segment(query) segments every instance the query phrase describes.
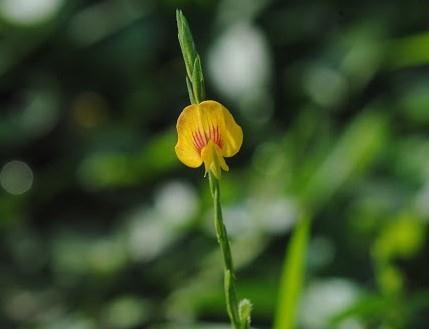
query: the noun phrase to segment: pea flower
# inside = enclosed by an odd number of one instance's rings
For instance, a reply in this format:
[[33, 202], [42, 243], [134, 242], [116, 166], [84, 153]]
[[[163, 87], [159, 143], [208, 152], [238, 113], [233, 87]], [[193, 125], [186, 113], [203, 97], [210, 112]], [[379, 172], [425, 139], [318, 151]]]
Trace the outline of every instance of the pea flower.
[[204, 162], [205, 170], [205, 176], [209, 171], [218, 179], [221, 175], [221, 168], [225, 171], [230, 170], [224, 158], [234, 156], [239, 150], [242, 144], [243, 138], [243, 133], [241, 128], [235, 121], [231, 113], [221, 104], [215, 101], [209, 100], [187, 106], [180, 115], [177, 121], [177, 125], [178, 141], [175, 147], [176, 154], [179, 160], [189, 167], [194, 168], [200, 167]]

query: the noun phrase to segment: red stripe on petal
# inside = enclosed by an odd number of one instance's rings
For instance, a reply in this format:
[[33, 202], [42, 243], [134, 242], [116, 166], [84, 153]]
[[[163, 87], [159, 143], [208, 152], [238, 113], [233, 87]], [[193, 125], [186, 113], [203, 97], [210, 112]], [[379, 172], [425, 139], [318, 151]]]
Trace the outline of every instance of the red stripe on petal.
[[201, 151], [207, 144], [209, 140], [213, 141], [216, 144], [221, 148], [222, 148], [222, 142], [220, 133], [219, 126], [213, 126], [213, 125], [209, 127], [208, 131], [204, 131], [197, 130], [192, 133], [193, 143], [198, 152], [201, 153]]

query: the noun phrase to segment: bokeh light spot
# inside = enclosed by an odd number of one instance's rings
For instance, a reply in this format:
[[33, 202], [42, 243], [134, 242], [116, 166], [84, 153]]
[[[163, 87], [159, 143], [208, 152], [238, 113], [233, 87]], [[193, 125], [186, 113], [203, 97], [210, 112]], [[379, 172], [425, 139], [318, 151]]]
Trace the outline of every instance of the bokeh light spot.
[[347, 93], [347, 84], [345, 78], [339, 71], [323, 66], [316, 66], [308, 70], [305, 80], [304, 85], [309, 96], [318, 104], [322, 106], [334, 106], [339, 104]]
[[158, 192], [156, 196], [155, 205], [158, 212], [162, 217], [164, 221], [171, 225], [176, 226], [187, 224], [190, 219], [192, 219], [196, 212], [198, 204], [197, 196], [195, 190], [189, 185], [176, 180], [163, 186]]
[[63, 0], [2, 0], [0, 3], [0, 12], [4, 18], [12, 23], [25, 25], [29, 25], [41, 23], [47, 20], [56, 14], [59, 9], [61, 5]]
[[9, 193], [15, 195], [19, 195], [24, 193], [28, 191], [31, 187], [33, 183], [33, 173], [31, 169], [25, 162], [13, 160], [5, 164], [2, 169], [0, 173], [0, 183], [3, 188]]
[[310, 329], [321, 329], [328, 328], [330, 319], [336, 314], [346, 309], [359, 299], [360, 293], [359, 287], [351, 281], [339, 278], [332, 278], [324, 281], [315, 281], [308, 286], [303, 293], [301, 305], [302, 306], [299, 312], [299, 321], [303, 327]]
[[220, 91], [233, 99], [237, 97], [241, 98], [256, 91], [260, 88], [265, 87], [270, 77], [270, 59], [266, 39], [263, 33], [255, 27], [247, 24], [238, 24], [227, 31], [217, 41], [210, 52], [209, 61], [209, 76], [213, 77], [214, 82]]

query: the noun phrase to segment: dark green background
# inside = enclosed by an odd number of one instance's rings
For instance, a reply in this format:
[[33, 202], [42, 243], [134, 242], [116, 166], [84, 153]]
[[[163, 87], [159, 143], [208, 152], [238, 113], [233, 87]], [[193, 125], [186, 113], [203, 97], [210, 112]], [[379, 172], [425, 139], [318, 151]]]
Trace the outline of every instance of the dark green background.
[[0, 5], [0, 327], [41, 329], [150, 328], [202, 328], [198, 323], [227, 323], [222, 290], [222, 264], [213, 232], [208, 184], [201, 169], [188, 169], [174, 155], [176, 118], [188, 102], [183, 64], [177, 40], [175, 9], [182, 8], [189, 21], [204, 64], [208, 98], [218, 100], [228, 107], [244, 130], [244, 144], [238, 156], [227, 160], [231, 169], [222, 179], [223, 204], [238, 270], [239, 295], [249, 297], [254, 304], [253, 323], [258, 329], [272, 326], [285, 250], [297, 215], [304, 208], [313, 218], [303, 295], [298, 316], [298, 329], [429, 328], [429, 247], [426, 242], [429, 208], [429, 2], [420, 0], [400, 1], [291, 1], [269, 0], [179, 1], [129, 0], [123, 1], [5, 0]]

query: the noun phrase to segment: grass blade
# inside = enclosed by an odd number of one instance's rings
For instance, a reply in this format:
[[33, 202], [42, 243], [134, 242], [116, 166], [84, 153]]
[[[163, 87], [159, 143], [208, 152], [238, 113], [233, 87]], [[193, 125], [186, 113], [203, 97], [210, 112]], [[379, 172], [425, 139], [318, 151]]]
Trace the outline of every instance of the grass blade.
[[278, 303], [274, 325], [274, 329], [291, 329], [295, 328], [296, 313], [303, 282], [305, 262], [310, 226], [310, 217], [305, 213], [300, 219], [296, 226], [288, 246], [287, 248], [283, 271], [281, 279]]

